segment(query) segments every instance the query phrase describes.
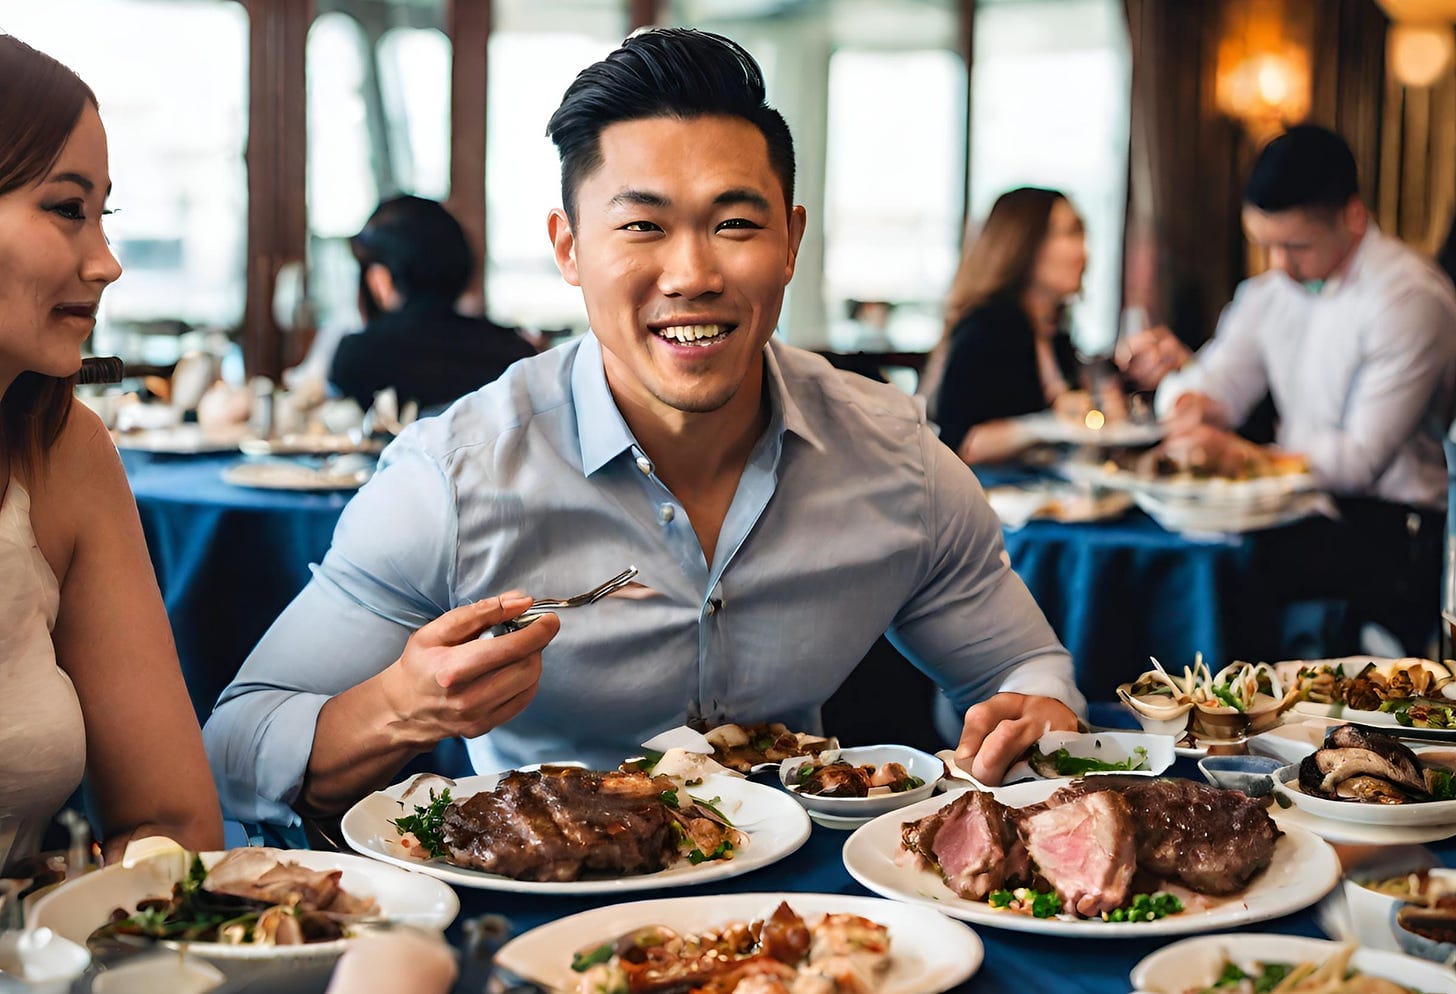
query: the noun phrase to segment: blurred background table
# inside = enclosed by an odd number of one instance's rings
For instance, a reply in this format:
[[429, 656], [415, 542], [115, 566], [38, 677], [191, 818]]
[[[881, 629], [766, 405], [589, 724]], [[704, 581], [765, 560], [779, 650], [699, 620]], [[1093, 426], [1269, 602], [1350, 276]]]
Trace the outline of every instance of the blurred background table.
[[329, 547], [337, 520], [351, 492], [305, 492], [251, 489], [224, 483], [221, 472], [243, 460], [239, 455], [162, 455], [122, 449], [122, 457], [137, 503], [145, 536], [175, 638], [180, 661], [198, 719], [205, 722], [216, 699], [262, 634], [310, 578], [309, 564], [318, 562]]

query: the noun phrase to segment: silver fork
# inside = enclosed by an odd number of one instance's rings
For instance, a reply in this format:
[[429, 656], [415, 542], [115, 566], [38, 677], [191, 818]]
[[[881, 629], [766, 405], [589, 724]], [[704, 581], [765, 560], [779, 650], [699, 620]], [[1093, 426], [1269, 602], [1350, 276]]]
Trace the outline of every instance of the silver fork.
[[590, 590], [564, 599], [543, 598], [537, 600], [519, 616], [494, 626], [489, 630], [492, 636], [504, 635], [524, 628], [543, 614], [589, 605], [625, 586], [639, 573], [638, 568], [634, 564], [605, 582]]

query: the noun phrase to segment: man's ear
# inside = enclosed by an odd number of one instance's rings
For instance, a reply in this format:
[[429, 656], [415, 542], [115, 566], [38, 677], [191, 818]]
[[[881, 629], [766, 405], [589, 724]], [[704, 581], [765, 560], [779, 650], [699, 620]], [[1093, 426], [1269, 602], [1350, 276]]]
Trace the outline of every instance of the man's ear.
[[1369, 227], [1369, 213], [1362, 200], [1357, 196], [1351, 198], [1343, 209], [1343, 220], [1348, 231], [1356, 238], [1363, 236]]
[[388, 268], [381, 263], [370, 263], [364, 271], [364, 280], [375, 302], [381, 311], [390, 312], [398, 310], [403, 303], [403, 299]]
[[548, 215], [548, 234], [552, 242], [555, 261], [562, 276], [572, 286], [581, 286], [575, 255], [575, 240], [570, 221], [562, 208], [553, 208]]
[[798, 251], [807, 226], [807, 216], [806, 209], [801, 205], [797, 205], [792, 208], [788, 218], [788, 245], [789, 249], [785, 275], [785, 285], [791, 280], [795, 271]]

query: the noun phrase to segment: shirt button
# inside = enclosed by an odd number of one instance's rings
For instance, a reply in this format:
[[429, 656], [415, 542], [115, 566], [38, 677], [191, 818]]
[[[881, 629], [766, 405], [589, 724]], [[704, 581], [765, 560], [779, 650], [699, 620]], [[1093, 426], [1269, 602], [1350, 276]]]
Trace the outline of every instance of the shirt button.
[[650, 459], [645, 456], [638, 456], [635, 461], [637, 468], [645, 475], [651, 475], [654, 467]]
[[663, 524], [670, 523], [675, 517], [675, 507], [669, 503], [662, 503], [658, 509], [658, 518]]

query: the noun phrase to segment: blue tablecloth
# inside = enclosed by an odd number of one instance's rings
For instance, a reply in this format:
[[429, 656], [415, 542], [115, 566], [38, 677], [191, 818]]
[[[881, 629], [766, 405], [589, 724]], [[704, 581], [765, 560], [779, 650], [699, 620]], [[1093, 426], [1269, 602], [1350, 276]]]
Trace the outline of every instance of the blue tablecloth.
[[350, 494], [257, 490], [234, 486], [221, 480], [223, 470], [241, 460], [238, 456], [166, 456], [123, 450], [122, 454], [194, 707], [204, 721], [218, 696], [266, 629], [310, 579], [309, 564], [318, 562], [330, 545], [335, 524]]

